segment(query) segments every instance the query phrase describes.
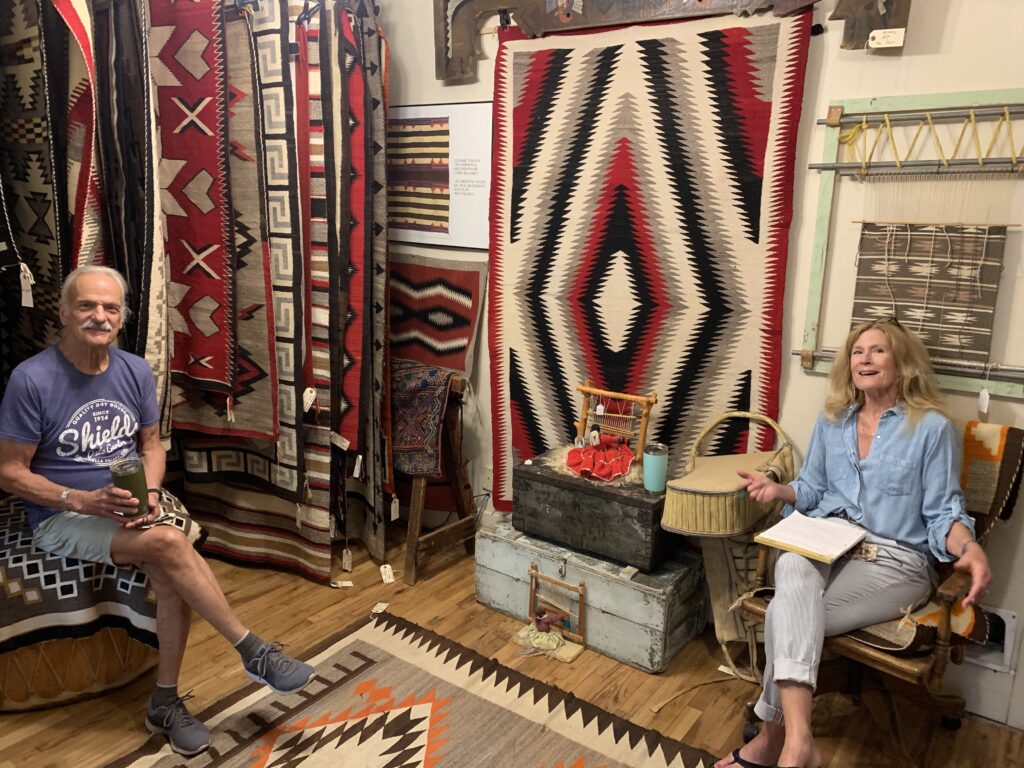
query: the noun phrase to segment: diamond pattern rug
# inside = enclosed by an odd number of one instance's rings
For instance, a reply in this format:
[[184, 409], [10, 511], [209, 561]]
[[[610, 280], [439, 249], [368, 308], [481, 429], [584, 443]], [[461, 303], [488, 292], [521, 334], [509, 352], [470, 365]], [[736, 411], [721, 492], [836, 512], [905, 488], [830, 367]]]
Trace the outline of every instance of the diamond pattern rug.
[[[671, 477], [680, 470], [686, 448], [714, 415], [730, 410], [754, 410], [771, 416], [777, 414], [784, 285], [796, 140], [811, 16], [805, 13], [789, 17], [724, 17], [533, 40], [504, 38], [496, 58], [489, 308], [496, 508], [510, 508], [513, 464], [571, 441], [580, 399], [574, 388], [584, 380], [609, 391], [658, 394], [649, 436], [670, 446]], [[747, 451], [748, 426], [739, 423], [722, 428], [712, 442], [715, 450]], [[775, 436], [761, 429], [751, 442], [766, 450]]]
[[[708, 768], [715, 760], [709, 754], [614, 716], [563, 691], [538, 682], [400, 618], [382, 614], [345, 632], [311, 657], [318, 677], [301, 693], [279, 698], [254, 684], [218, 702], [199, 715], [212, 729], [211, 749], [187, 761], [189, 766], [358, 766], [362, 768], [473, 768], [488, 767], [575, 768]], [[183, 759], [169, 751], [162, 737], [153, 737], [135, 752], [110, 764], [108, 768], [168, 768], [181, 765]]]

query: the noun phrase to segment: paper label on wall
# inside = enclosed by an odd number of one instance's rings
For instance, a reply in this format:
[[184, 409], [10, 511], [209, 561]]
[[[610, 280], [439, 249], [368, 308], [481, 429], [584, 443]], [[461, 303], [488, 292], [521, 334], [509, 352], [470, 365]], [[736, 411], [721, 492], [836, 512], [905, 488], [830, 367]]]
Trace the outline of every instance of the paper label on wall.
[[352, 571], [352, 551], [347, 547], [343, 549], [342, 556], [342, 570], [349, 572]]
[[978, 409], [981, 414], [986, 414], [988, 413], [990, 398], [990, 394], [987, 388], [982, 388], [979, 393], [978, 404]]
[[394, 521], [398, 519], [400, 510], [398, 497], [396, 496], [391, 497], [390, 512], [390, 520]]
[[896, 48], [904, 46], [906, 28], [891, 28], [885, 29], [873, 30], [869, 35], [867, 42], [867, 48], [871, 49], [890, 48]]

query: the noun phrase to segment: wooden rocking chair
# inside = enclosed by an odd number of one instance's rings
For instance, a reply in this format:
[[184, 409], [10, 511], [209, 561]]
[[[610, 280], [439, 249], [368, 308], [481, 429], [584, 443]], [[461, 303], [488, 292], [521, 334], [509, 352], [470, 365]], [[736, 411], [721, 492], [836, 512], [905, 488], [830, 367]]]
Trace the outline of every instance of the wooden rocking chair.
[[[878, 649], [851, 634], [826, 637], [816, 694], [842, 690], [858, 695], [863, 671], [873, 672], [890, 691], [941, 715], [943, 725], [951, 730], [959, 727], [966, 703], [961, 697], [942, 693], [943, 677], [950, 661], [957, 664], [963, 661], [966, 641], [952, 632], [952, 612], [954, 605], [966, 595], [970, 586], [970, 575], [953, 571], [949, 563], [940, 567], [940, 585], [931, 599], [939, 606], [940, 619], [931, 646], [925, 650], [896, 652]], [[982, 545], [997, 520], [1007, 521], [1013, 512], [1021, 482], [1024, 451], [1024, 429], [971, 422], [965, 427], [964, 460], [961, 482], [967, 498], [968, 512], [976, 522], [976, 538]], [[746, 597], [740, 605], [744, 617], [762, 624], [770, 597]], [[762, 546], [759, 551], [755, 591], [768, 585], [770, 548]], [[749, 739], [756, 733], [757, 718], [751, 702], [747, 708], [744, 736]]]

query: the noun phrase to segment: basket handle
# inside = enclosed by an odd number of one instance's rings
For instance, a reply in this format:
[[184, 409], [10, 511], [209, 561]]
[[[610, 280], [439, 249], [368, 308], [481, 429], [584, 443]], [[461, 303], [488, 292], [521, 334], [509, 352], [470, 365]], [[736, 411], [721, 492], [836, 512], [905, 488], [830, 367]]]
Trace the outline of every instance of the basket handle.
[[686, 473], [691, 472], [699, 455], [700, 444], [722, 422], [732, 418], [741, 418], [761, 422], [771, 427], [775, 432], [780, 445], [771, 459], [769, 465], [773, 464], [780, 452], [790, 443], [787, 437], [780, 427], [774, 420], [767, 416], [753, 412], [743, 411], [730, 411], [720, 415], [704, 429], [695, 441], [691, 449], [687, 464]]

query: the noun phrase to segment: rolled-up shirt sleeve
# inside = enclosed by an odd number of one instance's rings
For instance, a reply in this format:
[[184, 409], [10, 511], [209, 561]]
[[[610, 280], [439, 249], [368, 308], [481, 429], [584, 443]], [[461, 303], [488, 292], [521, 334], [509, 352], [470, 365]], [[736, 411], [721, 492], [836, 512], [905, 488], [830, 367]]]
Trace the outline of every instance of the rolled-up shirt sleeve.
[[821, 414], [817, 418], [803, 463], [797, 478], [788, 484], [796, 491], [796, 505], [786, 505], [782, 515], [787, 515], [794, 509], [803, 512], [814, 509], [819, 505], [827, 489], [826, 444], [823, 432], [825, 415]]
[[939, 561], [948, 562], [957, 559], [946, 549], [946, 539], [954, 522], [960, 522], [974, 535], [975, 529], [973, 519], [967, 514], [965, 498], [959, 483], [959, 471], [962, 464], [960, 443], [954, 427], [950, 422], [944, 420], [925, 450], [922, 471], [923, 496], [922, 513], [927, 528], [929, 549]]

